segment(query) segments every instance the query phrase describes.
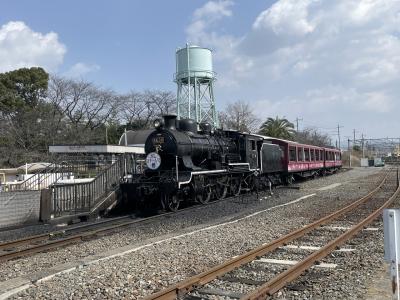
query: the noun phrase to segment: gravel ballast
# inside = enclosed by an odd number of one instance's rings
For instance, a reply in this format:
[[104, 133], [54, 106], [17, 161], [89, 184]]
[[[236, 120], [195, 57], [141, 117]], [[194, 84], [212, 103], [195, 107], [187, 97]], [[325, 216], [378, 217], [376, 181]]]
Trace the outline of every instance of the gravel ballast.
[[238, 255], [259, 245], [270, 241], [298, 227], [306, 224], [356, 199], [375, 187], [378, 182], [378, 168], [363, 169], [358, 168], [353, 170], [299, 184], [301, 190], [285, 189], [276, 189], [272, 197], [261, 200], [231, 200], [206, 206], [201, 209], [158, 221], [144, 227], [136, 227], [128, 228], [118, 233], [48, 253], [42, 253], [29, 258], [20, 259], [2, 264], [0, 276], [3, 280], [27, 274], [56, 265], [127, 245], [142, 245], [151, 239], [160, 239], [193, 231], [218, 223], [230, 221], [276, 205], [287, 203], [300, 197], [316, 193], [316, 195], [290, 205], [277, 208], [223, 226], [219, 226], [146, 247], [122, 256], [92, 264], [55, 277], [17, 294], [15, 298], [22, 297], [55, 299], [107, 298], [128, 298], [137, 299], [202, 271], [233, 256]]

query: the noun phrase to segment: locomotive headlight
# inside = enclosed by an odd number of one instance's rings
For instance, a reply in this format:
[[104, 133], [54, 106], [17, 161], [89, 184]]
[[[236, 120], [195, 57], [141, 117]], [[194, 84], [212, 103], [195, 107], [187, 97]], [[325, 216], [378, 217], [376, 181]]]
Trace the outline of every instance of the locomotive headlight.
[[154, 128], [158, 129], [161, 128], [162, 123], [160, 119], [157, 119], [155, 120], [153, 126], [154, 124]]
[[160, 167], [161, 163], [161, 158], [159, 154], [155, 152], [150, 152], [146, 157], [146, 164], [149, 169], [154, 170], [158, 169]]

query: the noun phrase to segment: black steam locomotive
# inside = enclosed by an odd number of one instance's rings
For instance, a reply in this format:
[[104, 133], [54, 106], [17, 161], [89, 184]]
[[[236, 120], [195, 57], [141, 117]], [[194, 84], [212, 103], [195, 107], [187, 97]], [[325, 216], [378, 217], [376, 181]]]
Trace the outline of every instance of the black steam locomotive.
[[121, 183], [121, 189], [125, 202], [140, 204], [154, 205], [154, 201], [161, 204], [163, 208], [173, 211], [177, 210], [181, 202], [196, 202], [204, 204], [213, 199], [220, 199], [230, 195], [238, 195], [244, 190], [262, 189], [281, 182], [285, 179], [282, 172], [282, 161], [284, 156], [281, 147], [268, 141], [262, 136], [234, 131], [220, 130], [212, 131], [211, 125], [207, 123], [198, 124], [192, 119], [177, 120], [176, 116], [168, 115], [162, 120], [156, 120], [154, 124], [155, 130], [149, 134], [145, 143], [146, 163], [147, 167], [143, 174], [134, 175], [125, 182]]

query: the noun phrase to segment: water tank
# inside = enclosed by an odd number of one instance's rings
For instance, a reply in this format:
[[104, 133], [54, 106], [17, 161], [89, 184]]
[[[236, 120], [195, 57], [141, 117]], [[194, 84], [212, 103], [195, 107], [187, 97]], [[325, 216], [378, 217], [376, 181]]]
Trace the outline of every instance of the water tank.
[[203, 48], [198, 46], [188, 45], [187, 47], [183, 48], [177, 50], [176, 55], [176, 80], [182, 80], [186, 79], [190, 77], [191, 79], [195, 77], [199, 78], [203, 78], [207, 80], [213, 78], [214, 74], [212, 66], [212, 55], [211, 50], [207, 48]]

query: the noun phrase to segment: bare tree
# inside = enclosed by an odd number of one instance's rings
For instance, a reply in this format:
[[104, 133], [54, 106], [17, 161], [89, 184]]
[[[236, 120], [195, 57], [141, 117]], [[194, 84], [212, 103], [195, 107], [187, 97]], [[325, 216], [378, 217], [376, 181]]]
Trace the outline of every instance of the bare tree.
[[132, 91], [128, 94], [121, 97], [121, 108], [118, 113], [119, 120], [127, 124], [132, 128], [137, 129], [149, 128], [155, 118], [160, 117], [165, 114], [175, 113], [176, 105], [175, 95], [171, 92], [167, 91], [153, 90], [148, 90], [143, 93]]
[[59, 105], [60, 110], [62, 114], [67, 116], [70, 122], [75, 125], [84, 125], [86, 128], [93, 129], [97, 128], [105, 123], [115, 110], [117, 109], [118, 105], [117, 97], [114, 92], [98, 88], [91, 83], [83, 81], [68, 81], [66, 92]]
[[154, 109], [150, 101], [146, 99], [143, 93], [139, 93], [132, 90], [129, 94], [121, 96], [121, 108], [118, 112], [118, 116], [119, 120], [133, 128], [136, 129], [148, 128], [155, 114]]
[[[70, 143], [79, 143], [84, 142], [89, 143], [98, 142], [97, 138], [92, 131], [105, 126], [116, 115], [121, 104], [121, 97], [110, 90], [102, 89], [89, 82], [82, 80], [77, 81], [54, 76], [52, 76], [49, 83], [48, 97], [47, 101], [55, 107], [58, 115], [54, 115], [53, 123], [55, 132], [64, 137], [63, 140]], [[75, 134], [79, 131], [79, 135]]]
[[145, 98], [149, 101], [154, 108], [154, 111], [157, 116], [161, 116], [167, 114], [175, 113], [176, 109], [176, 99], [175, 95], [171, 92], [170, 91], [152, 90], [147, 90], [144, 94]]
[[294, 140], [300, 143], [309, 144], [319, 146], [330, 146], [330, 139], [329, 135], [318, 132], [318, 130], [314, 128], [306, 128], [302, 131], [296, 132], [294, 136]]
[[236, 101], [236, 102], [228, 104], [224, 112], [220, 112], [219, 115], [220, 125], [225, 129], [232, 129], [244, 132], [253, 132], [257, 131], [258, 127], [259, 119], [255, 115], [249, 103], [242, 101]]

